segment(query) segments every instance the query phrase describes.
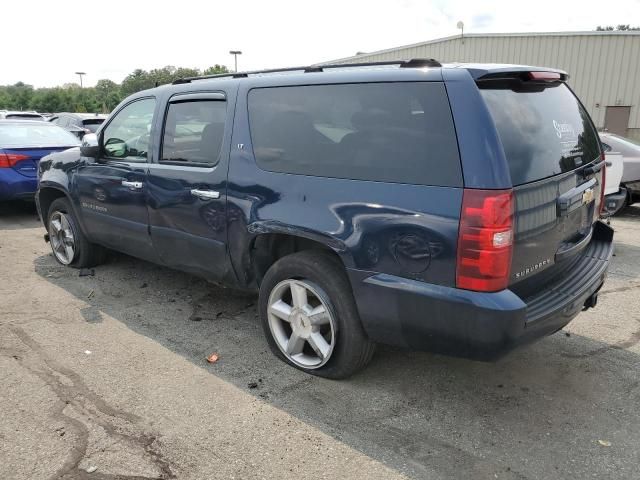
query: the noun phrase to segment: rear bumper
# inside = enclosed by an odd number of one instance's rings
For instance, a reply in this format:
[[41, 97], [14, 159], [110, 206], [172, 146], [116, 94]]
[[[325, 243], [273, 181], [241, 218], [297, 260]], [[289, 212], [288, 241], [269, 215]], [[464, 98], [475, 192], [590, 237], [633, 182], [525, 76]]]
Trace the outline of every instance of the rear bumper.
[[33, 199], [37, 188], [37, 178], [26, 177], [23, 175], [10, 168], [2, 168], [0, 171], [0, 200], [29, 199]]
[[613, 215], [619, 211], [623, 206], [627, 197], [627, 190], [621, 187], [617, 193], [610, 194], [605, 196], [605, 207], [609, 215]]
[[567, 271], [554, 281], [545, 285], [546, 289], [523, 299], [509, 289], [493, 293], [475, 292], [425, 283], [390, 275], [352, 270], [349, 273], [363, 326], [373, 340], [382, 343], [399, 345], [418, 350], [426, 350], [466, 357], [488, 360], [498, 358], [514, 348], [553, 333], [565, 326], [584, 308], [595, 305], [598, 290], [602, 287], [613, 250], [613, 230], [598, 221], [591, 243], [571, 261]]

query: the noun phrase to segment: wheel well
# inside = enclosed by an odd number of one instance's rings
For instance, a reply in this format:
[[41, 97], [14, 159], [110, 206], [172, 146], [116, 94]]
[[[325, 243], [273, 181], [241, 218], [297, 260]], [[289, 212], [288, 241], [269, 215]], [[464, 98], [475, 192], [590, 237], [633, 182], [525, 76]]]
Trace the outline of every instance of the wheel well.
[[272, 233], [260, 235], [254, 239], [251, 250], [251, 263], [254, 273], [255, 281], [259, 286], [267, 271], [276, 261], [290, 254], [306, 250], [316, 250], [326, 252], [336, 258], [342, 266], [343, 263], [338, 254], [331, 248], [320, 242], [306, 238], [293, 235]]
[[66, 196], [64, 192], [54, 188], [42, 188], [39, 192], [39, 202], [42, 219], [43, 223], [46, 225], [50, 206], [56, 198], [61, 198]]

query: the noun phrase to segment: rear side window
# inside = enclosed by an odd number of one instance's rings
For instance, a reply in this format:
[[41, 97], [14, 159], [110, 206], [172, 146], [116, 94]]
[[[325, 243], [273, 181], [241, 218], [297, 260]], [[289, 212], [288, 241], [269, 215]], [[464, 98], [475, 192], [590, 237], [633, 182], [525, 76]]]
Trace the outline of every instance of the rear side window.
[[462, 178], [456, 137], [446, 91], [442, 83], [430, 82], [404, 82], [400, 83], [379, 83], [301, 86], [252, 89], [248, 101], [251, 133], [256, 161], [261, 168], [269, 171], [340, 178], [429, 185], [462, 186]]
[[226, 111], [226, 102], [218, 100], [198, 100], [173, 103], [169, 104], [164, 130], [161, 162], [214, 165], [218, 162], [224, 135]]
[[552, 86], [513, 90], [508, 88], [486, 88], [480, 84], [480, 91], [489, 109], [499, 134], [509, 166], [513, 185], [518, 185], [534, 181], [572, 170], [597, 159], [600, 153], [597, 134], [592, 125], [588, 115], [571, 91], [563, 83]]

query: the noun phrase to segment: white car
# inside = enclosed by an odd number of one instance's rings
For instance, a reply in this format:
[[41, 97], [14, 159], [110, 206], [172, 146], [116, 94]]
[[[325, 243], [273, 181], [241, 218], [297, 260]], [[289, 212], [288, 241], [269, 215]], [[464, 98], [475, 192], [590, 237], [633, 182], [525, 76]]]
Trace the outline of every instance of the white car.
[[626, 189], [621, 184], [624, 170], [623, 157], [622, 153], [611, 151], [605, 151], [606, 178], [605, 185], [605, 207], [608, 215], [613, 215], [625, 206], [628, 193]]
[[0, 110], [0, 119], [21, 120], [30, 120], [45, 121], [44, 117], [36, 112], [32, 111], [14, 111]]
[[606, 156], [610, 153], [618, 153], [623, 156], [624, 170], [621, 181], [621, 187], [627, 190], [626, 204], [631, 204], [640, 201], [640, 143], [636, 140], [629, 139], [615, 134], [604, 132], [600, 132], [600, 136]]

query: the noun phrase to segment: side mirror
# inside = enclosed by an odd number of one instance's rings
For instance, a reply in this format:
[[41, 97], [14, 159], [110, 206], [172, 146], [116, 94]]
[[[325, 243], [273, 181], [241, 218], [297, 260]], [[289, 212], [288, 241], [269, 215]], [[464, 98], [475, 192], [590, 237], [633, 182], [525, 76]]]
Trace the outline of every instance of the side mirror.
[[100, 151], [97, 135], [92, 133], [83, 135], [80, 151], [83, 156], [95, 158], [99, 157], [99, 149]]
[[129, 152], [127, 145], [125, 141], [118, 138], [112, 138], [114, 137], [108, 139], [104, 146], [104, 149], [107, 156], [112, 157], [119, 158], [123, 158], [127, 156]]

